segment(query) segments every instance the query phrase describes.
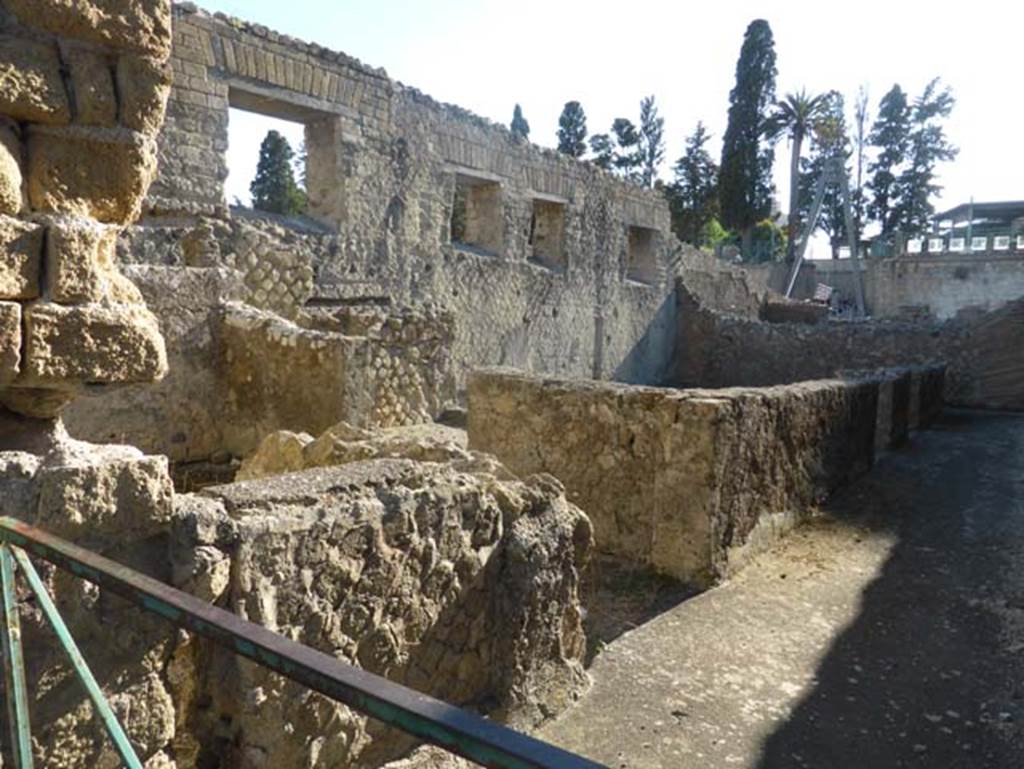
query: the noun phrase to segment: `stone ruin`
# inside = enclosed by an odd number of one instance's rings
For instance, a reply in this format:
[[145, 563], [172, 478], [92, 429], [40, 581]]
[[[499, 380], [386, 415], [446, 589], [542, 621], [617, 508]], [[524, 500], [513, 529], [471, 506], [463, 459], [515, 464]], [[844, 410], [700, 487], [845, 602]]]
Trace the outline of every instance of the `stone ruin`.
[[[2, 0], [0, 18], [0, 513], [24, 519], [311, 646], [423, 691], [528, 730], [570, 707], [587, 688], [584, 579], [593, 552], [700, 587], [720, 582], [807, 517], [826, 496], [934, 419], [944, 402], [1022, 409], [1022, 301], [945, 322], [834, 324], [773, 294], [768, 276], [730, 266], [674, 241], [664, 200], [590, 166], [515, 139], [505, 129], [430, 98], [347, 56], [234, 19], [159, 0]], [[446, 765], [393, 732], [52, 569], [43, 575], [148, 769]], [[224, 206], [229, 106], [304, 122], [309, 153], [311, 217], [286, 221]], [[117, 759], [35, 607], [23, 602], [37, 759], [47, 767], [115, 766]]]

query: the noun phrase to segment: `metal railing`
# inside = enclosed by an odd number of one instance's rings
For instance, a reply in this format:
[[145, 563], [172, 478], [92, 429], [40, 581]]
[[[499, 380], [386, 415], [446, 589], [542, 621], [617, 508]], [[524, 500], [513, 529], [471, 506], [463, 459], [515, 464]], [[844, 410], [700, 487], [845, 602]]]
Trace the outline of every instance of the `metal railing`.
[[969, 233], [962, 228], [950, 233], [916, 233], [911, 235], [899, 234], [887, 238], [877, 237], [870, 244], [869, 255], [878, 258], [888, 258], [902, 256], [937, 256], [941, 255], [956, 256], [983, 253], [998, 255], [1024, 255], [1024, 233], [1004, 228], [988, 228], [978, 227]]
[[15, 519], [0, 516], [0, 579], [2, 583], [3, 657], [7, 707], [15, 769], [33, 768], [28, 695], [14, 580], [16, 570], [22, 574], [63, 647], [125, 765], [131, 769], [143, 767], [30, 560], [28, 553], [124, 598], [141, 609], [159, 615], [174, 624], [225, 647], [269, 669], [408, 734], [487, 767], [498, 769], [604, 769], [602, 765], [538, 740], [392, 682], [289, 639], [96, 554]]

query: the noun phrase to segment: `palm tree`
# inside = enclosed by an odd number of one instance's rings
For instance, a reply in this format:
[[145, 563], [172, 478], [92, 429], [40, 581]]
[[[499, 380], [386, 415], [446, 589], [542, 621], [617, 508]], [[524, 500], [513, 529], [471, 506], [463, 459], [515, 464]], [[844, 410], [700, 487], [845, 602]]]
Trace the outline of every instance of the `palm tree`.
[[813, 130], [827, 114], [827, 94], [809, 95], [804, 88], [798, 92], [787, 94], [783, 99], [777, 102], [773, 113], [766, 120], [766, 134], [774, 139], [787, 132], [791, 141], [791, 160], [789, 202], [787, 230], [787, 259], [792, 260], [794, 256], [796, 241], [799, 231], [799, 164], [803, 141], [809, 132]]

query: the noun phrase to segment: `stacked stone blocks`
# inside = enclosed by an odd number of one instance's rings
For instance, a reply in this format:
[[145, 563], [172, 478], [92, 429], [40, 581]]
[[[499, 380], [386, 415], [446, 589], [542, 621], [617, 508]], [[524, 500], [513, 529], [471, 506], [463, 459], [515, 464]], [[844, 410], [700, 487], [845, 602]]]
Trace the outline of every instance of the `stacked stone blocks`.
[[156, 319], [142, 305], [140, 294], [115, 268], [114, 251], [119, 230], [137, 218], [156, 163], [155, 139], [169, 91], [170, 7], [161, 0], [10, 0], [0, 18], [0, 230], [0, 402], [12, 410], [38, 417], [53, 416], [81, 385], [149, 381], [161, 378], [167, 366]]

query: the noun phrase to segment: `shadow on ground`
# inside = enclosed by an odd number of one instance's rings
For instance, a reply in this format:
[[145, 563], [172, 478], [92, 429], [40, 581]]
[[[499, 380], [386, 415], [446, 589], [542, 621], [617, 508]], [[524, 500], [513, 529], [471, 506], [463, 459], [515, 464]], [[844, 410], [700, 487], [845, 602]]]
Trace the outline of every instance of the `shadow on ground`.
[[587, 641], [585, 665], [589, 667], [596, 655], [617, 638], [699, 593], [700, 589], [665, 576], [626, 560], [598, 553], [590, 562], [583, 584], [583, 601], [586, 611], [584, 625]]
[[[782, 767], [819, 767], [829, 769], [917, 766], [1014, 768], [1024, 766], [1024, 417], [956, 410], [945, 415], [933, 432], [920, 433], [910, 446], [885, 458], [863, 482], [833, 497], [828, 515], [863, 526], [895, 529], [899, 540], [880, 575], [864, 591], [860, 615], [837, 639], [818, 668], [812, 692], [794, 708], [786, 722], [765, 740], [758, 766], [767, 769]], [[941, 442], [944, 452], [928, 451], [929, 442]]]

